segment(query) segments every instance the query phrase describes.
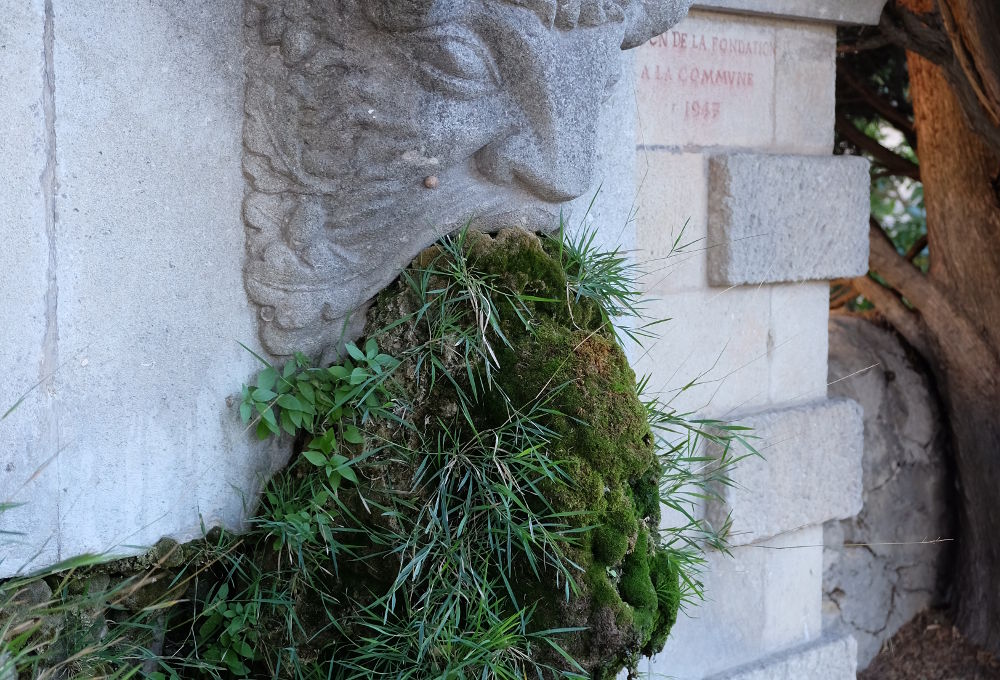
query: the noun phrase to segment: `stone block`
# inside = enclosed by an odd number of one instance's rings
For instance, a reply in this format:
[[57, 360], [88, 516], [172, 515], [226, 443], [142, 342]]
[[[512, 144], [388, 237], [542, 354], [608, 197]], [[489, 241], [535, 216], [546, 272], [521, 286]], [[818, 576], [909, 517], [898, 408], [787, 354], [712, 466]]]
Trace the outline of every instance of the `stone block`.
[[735, 548], [730, 556], [710, 552], [703, 577], [706, 599], [680, 615], [663, 652], [641, 662], [639, 669], [649, 673], [648, 677], [669, 677], [681, 680], [697, 680], [770, 654], [774, 651], [814, 640], [821, 635], [821, 603], [818, 589], [821, 585], [822, 568], [821, 527], [812, 527], [777, 537], [765, 546], [747, 546]]
[[0, 503], [32, 503], [0, 512], [0, 575], [15, 572], [34, 563], [52, 560], [57, 553], [56, 533], [58, 521], [55, 466], [44, 466], [60, 447], [50, 409], [50, 382], [43, 379], [57, 369], [58, 361], [52, 350], [55, 328], [48, 323], [55, 296], [54, 282], [48, 278], [53, 264], [53, 195], [56, 190], [52, 157], [54, 140], [48, 127], [52, 119], [52, 93], [45, 83], [47, 48], [44, 2], [7, 3], [0, 27], [0, 118], [5, 128], [0, 137], [0, 244], [0, 353], [5, 376], [0, 391], [0, 417], [23, 397], [16, 409], [0, 421]]
[[751, 427], [754, 443], [761, 456], [746, 457], [737, 464], [731, 476], [734, 485], [720, 490], [723, 500], [710, 502], [706, 509], [706, 517], [718, 527], [731, 512], [732, 522], [731, 544], [744, 545], [803, 527], [819, 524], [827, 520], [851, 517], [860, 510], [862, 501], [862, 474], [863, 429], [861, 407], [851, 400], [837, 399], [759, 413], [739, 419], [740, 423]]
[[635, 167], [637, 199], [636, 219], [636, 258], [645, 273], [640, 281], [645, 292], [653, 296], [707, 288], [706, 250], [712, 246], [707, 241], [706, 223], [707, 215], [707, 165], [702, 153], [680, 154], [654, 150], [638, 151]]
[[736, 288], [723, 291], [705, 289], [654, 297], [648, 301], [647, 311], [652, 319], [668, 319], [653, 328], [659, 337], [646, 342], [646, 346], [631, 355], [637, 375], [650, 375], [649, 391], [683, 412], [689, 411], [718, 416], [737, 410], [743, 411], [766, 404], [768, 375], [767, 342], [769, 325], [770, 291], [765, 288]]
[[840, 637], [828, 637], [771, 656], [733, 670], [710, 676], [708, 680], [856, 680], [856, 643], [850, 635]]
[[636, 61], [638, 114], [638, 144], [649, 147], [670, 146], [683, 148], [719, 145], [735, 147], [764, 147], [772, 142], [774, 121], [776, 34], [774, 26], [764, 21], [693, 12], [675, 27], [638, 48]]
[[735, 153], [715, 155], [709, 159], [708, 238], [715, 246], [708, 252], [708, 276], [712, 285], [723, 286], [827, 279], [865, 274], [868, 267], [869, 176], [867, 159], [850, 156], [824, 157]]
[[[48, 309], [58, 342], [47, 347], [59, 365], [52, 388], [52, 433], [38, 445], [30, 434], [19, 435], [18, 448], [44, 446], [40, 456], [60, 452], [45, 474], [58, 482], [57, 490], [36, 485], [26, 491], [27, 509], [58, 508], [58, 530], [32, 526], [33, 538], [44, 531], [59, 558], [92, 551], [134, 552], [168, 534], [185, 540], [218, 523], [236, 527], [261, 478], [281, 460], [278, 451], [258, 445], [227, 401], [260, 366], [237, 342], [253, 343], [257, 327], [243, 287], [244, 233], [239, 210], [245, 187], [241, 171], [243, 3], [239, 0], [203, 1], [179, 6], [172, 2], [91, 4], [56, 1], [52, 48], [56, 105], [52, 124], [57, 146], [52, 242], [39, 241], [24, 257], [31, 263], [52, 253], [49, 275], [58, 289], [58, 307]], [[35, 353], [13, 376], [17, 385], [32, 384], [39, 375], [37, 327], [26, 323], [15, 332], [30, 334]], [[36, 309], [46, 287], [35, 275], [29, 282], [34, 295], [26, 309]], [[26, 166], [21, 185], [36, 193], [39, 169]], [[31, 548], [25, 546], [0, 567], [4, 572]], [[33, 224], [24, 231], [45, 234], [45, 228]], [[32, 46], [33, 56], [41, 59], [41, 44]], [[23, 150], [10, 156], [27, 163]]]
[[834, 143], [836, 56], [836, 28], [832, 25], [812, 25], [800, 23], [783, 23], [776, 28], [776, 43], [779, 47], [775, 67], [776, 92], [773, 150], [777, 152], [831, 154]]
[[698, 0], [693, 7], [731, 12], [827, 22], [842, 24], [866, 24], [873, 25], [878, 23], [885, 0], [769, 0], [765, 3], [758, 0]]
[[828, 319], [829, 284], [823, 282], [805, 282], [794, 284], [778, 284], [771, 287], [771, 318], [768, 346], [770, 372], [769, 385], [769, 401], [774, 404], [820, 400], [826, 398], [827, 374]]

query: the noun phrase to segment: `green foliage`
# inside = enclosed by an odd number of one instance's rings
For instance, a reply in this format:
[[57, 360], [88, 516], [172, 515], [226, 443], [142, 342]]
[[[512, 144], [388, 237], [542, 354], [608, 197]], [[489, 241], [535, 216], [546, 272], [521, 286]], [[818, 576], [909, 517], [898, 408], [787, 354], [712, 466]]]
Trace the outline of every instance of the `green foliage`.
[[[210, 531], [203, 540], [116, 562], [92, 556], [0, 584], [0, 635], [7, 653], [0, 660], [36, 677], [272, 678], [606, 678], [662, 647], [681, 607], [703, 595], [699, 575], [706, 546], [725, 549], [725, 527], [712, 528], [696, 517], [695, 506], [728, 480], [729, 468], [750, 448], [740, 429], [718, 422], [692, 420], [654, 399], [644, 400], [617, 338], [643, 336], [616, 326], [621, 317], [642, 314], [631, 267], [620, 253], [599, 250], [592, 232], [548, 241], [514, 230], [492, 237], [465, 230], [426, 251], [372, 306], [365, 342], [347, 345], [338, 364], [321, 367], [299, 354], [280, 368], [266, 363], [253, 385], [244, 386], [238, 413], [258, 438], [285, 437], [295, 450], [288, 467], [268, 480], [244, 534]], [[661, 504], [683, 519], [677, 527], [661, 528]], [[705, 440], [714, 443], [722, 455], [701, 453]]]
[[[585, 299], [595, 302], [603, 323], [618, 332], [619, 327], [614, 324], [614, 320], [629, 317], [639, 318], [643, 316], [642, 297], [635, 283], [639, 273], [635, 265], [618, 249], [607, 251], [596, 245], [597, 229], [580, 228], [574, 237], [567, 233], [565, 225], [561, 220], [557, 237], [550, 237], [555, 243], [549, 242], [549, 251], [558, 251], [558, 258], [565, 276], [566, 299], [573, 299], [578, 304]], [[649, 337], [648, 332], [638, 334], [632, 329], [622, 328], [626, 335], [637, 342], [640, 337]]]
[[249, 669], [245, 664], [254, 662], [255, 649], [260, 637], [258, 628], [262, 603], [259, 598], [249, 597], [246, 602], [232, 602], [227, 599], [229, 592], [229, 582], [223, 582], [199, 617], [201, 621], [196, 633], [202, 657], [207, 661], [225, 664], [234, 676], [243, 677], [249, 674]]
[[[884, 39], [878, 27], [841, 27], [838, 32], [839, 46], [837, 64], [837, 107], [838, 123], [837, 152], [863, 155], [872, 162], [871, 195], [871, 215], [893, 242], [900, 254], [908, 255], [915, 266], [926, 272], [929, 266], [929, 254], [926, 242], [927, 224], [922, 183], [906, 175], [912, 164], [919, 165], [916, 149], [917, 144], [905, 51], [893, 41]], [[859, 146], [845, 137], [843, 131], [846, 125], [852, 125], [876, 144]], [[847, 303], [850, 310], [871, 310], [871, 303], [860, 297]], [[835, 283], [833, 294], [838, 298], [842, 289]]]

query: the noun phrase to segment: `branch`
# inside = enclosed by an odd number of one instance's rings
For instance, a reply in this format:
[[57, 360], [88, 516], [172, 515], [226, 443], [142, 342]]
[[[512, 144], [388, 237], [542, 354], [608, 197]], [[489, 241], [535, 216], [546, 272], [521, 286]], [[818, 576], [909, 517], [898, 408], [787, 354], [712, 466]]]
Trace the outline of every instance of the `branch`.
[[934, 63], [942, 66], [952, 60], [953, 54], [939, 13], [917, 14], [893, 2], [888, 2], [880, 18], [879, 27], [881, 33], [893, 44], [924, 57]]
[[917, 239], [911, 246], [904, 256], [907, 261], [911, 262], [927, 247], [929, 242], [927, 234], [924, 234]]
[[880, 49], [893, 43], [888, 38], [879, 34], [869, 37], [860, 39], [856, 42], [852, 43], [842, 43], [837, 46], [837, 54], [856, 54], [865, 51]]
[[905, 176], [917, 181], [921, 180], [919, 166], [908, 159], [887, 148], [860, 130], [843, 114], [838, 114], [836, 121], [836, 130], [839, 134], [856, 147], [868, 153], [881, 165], [894, 175]]
[[898, 129], [906, 138], [912, 148], [916, 148], [916, 135], [912, 120], [894, 106], [885, 98], [860, 79], [840, 60], [838, 64], [838, 74], [844, 82], [862, 98], [872, 109], [888, 122]]
[[1000, 6], [995, 1], [989, 2], [970, 0], [942, 0], [938, 6], [950, 40], [955, 59], [970, 89], [974, 93], [982, 111], [994, 128], [1000, 125], [1000, 47], [997, 43], [996, 32], [1000, 23]]
[[[994, 25], [975, 27], [976, 20], [984, 20], [979, 14], [971, 19], [965, 15], [966, 26], [959, 27], [954, 16], [955, 7], [944, 5], [945, 17], [939, 11], [923, 14], [917, 14], [891, 2], [886, 5], [879, 23], [880, 32], [894, 44], [923, 57], [942, 68], [946, 80], [956, 96], [971, 127], [995, 148], [1000, 148], [1000, 127], [996, 122], [1000, 117], [1000, 95], [995, 91], [998, 86], [996, 79], [984, 74], [997, 59], [986, 46], [993, 38]], [[963, 32], [960, 28], [970, 29]]]
[[[880, 275], [894, 291], [867, 277], [853, 279], [854, 286], [882, 312], [888, 321], [917, 349], [926, 357], [942, 357], [934, 352], [935, 347], [948, 347], [947, 357], [960, 357], [964, 365], [970, 367], [987, 367], [1000, 365], [1000, 358], [990, 344], [984, 340], [979, 325], [967, 317], [960, 306], [956, 306], [940, 288], [900, 255], [875, 219], [871, 217], [869, 270]], [[995, 380], [995, 371], [987, 371], [987, 375], [975, 376]], [[902, 299], [914, 307], [913, 311]]]
[[831, 296], [829, 302], [829, 309], [834, 310], [839, 309], [851, 301], [858, 297], [859, 293], [854, 287], [851, 279], [845, 279], [842, 278], [831, 281]]
[[901, 256], [876, 219], [870, 217], [870, 254], [869, 265], [871, 270], [879, 274], [892, 287], [918, 309], [925, 312], [932, 308], [949, 308], [946, 299], [921, 271]]
[[891, 290], [883, 286], [865, 274], [852, 280], [852, 285], [860, 294], [873, 303], [876, 308], [895, 329], [923, 356], [929, 360], [933, 358], [927, 331], [919, 315], [907, 307], [899, 297]]

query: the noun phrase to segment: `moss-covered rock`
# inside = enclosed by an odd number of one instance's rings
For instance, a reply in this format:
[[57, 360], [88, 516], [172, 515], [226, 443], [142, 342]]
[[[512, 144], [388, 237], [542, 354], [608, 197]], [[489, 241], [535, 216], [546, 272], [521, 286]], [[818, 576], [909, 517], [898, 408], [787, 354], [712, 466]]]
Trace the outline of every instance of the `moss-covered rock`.
[[[580, 569], [576, 576], [577, 594], [566, 601], [563, 589], [553, 582], [538, 583], [529, 577], [520, 580], [525, 600], [538, 602], [535, 625], [544, 628], [584, 627], [585, 631], [561, 636], [559, 642], [594, 678], [612, 677], [644, 653], [658, 652], [675, 620], [678, 606], [678, 571], [655, 542], [659, 518], [658, 486], [660, 470], [645, 407], [637, 395], [635, 375], [597, 303], [585, 298], [577, 300], [568, 285], [567, 276], [558, 257], [558, 244], [520, 230], [506, 230], [493, 237], [471, 231], [463, 241], [469, 266], [494, 285], [521, 295], [521, 314], [512, 304], [496, 306], [505, 343], [494, 337], [496, 365], [491, 371], [495, 389], [485, 394], [475, 415], [483, 428], [495, 426], [511, 403], [525, 408], [540, 399], [546, 400], [546, 426], [556, 433], [548, 453], [573, 479], [573, 485], [542, 487], [556, 512], [577, 513], [572, 520], [582, 527], [592, 527], [569, 553]], [[383, 328], [417, 306], [409, 287], [399, 283], [380, 294], [369, 317], [369, 328]], [[423, 342], [418, 328], [397, 325], [390, 337], [390, 345]], [[435, 410], [447, 409], [442, 393], [417, 393], [436, 402]], [[442, 255], [436, 248], [417, 259], [418, 267]], [[561, 664], [552, 650], [542, 650], [548, 663]], [[414, 409], [426, 423], [424, 405], [414, 404]]]
[[[598, 302], [574, 296], [556, 243], [516, 229], [491, 236], [471, 231], [460, 240], [460, 251], [445, 244], [422, 252], [409, 272], [377, 297], [368, 315], [368, 340], [342, 365], [283, 372], [285, 383], [298, 383], [298, 398], [275, 402], [293, 405], [324, 388], [337, 398], [322, 409], [331, 420], [311, 437], [338, 432], [337, 465], [351, 461], [334, 485], [327, 470], [332, 459], [307, 455], [309, 442], [300, 430], [290, 466], [270, 480], [247, 534], [235, 537], [213, 529], [204, 539], [181, 545], [166, 538], [143, 555], [49, 575], [13, 592], [6, 616], [51, 600], [58, 606], [49, 626], [66, 643], [34, 662], [41, 669], [74, 657], [80, 647], [115, 651], [92, 656], [78, 677], [108, 674], [107, 669], [146, 667], [152, 654], [176, 662], [180, 677], [400, 677], [506, 677], [578, 670], [535, 634], [552, 629], [578, 629], [553, 638], [595, 680], [611, 677], [664, 645], [679, 605], [679, 572], [658, 540], [660, 463], [634, 376]], [[499, 523], [522, 534], [540, 530], [517, 523], [515, 516], [559, 525], [546, 549], [560, 556], [531, 562], [519, 546], [496, 549]], [[476, 437], [483, 432], [498, 441], [513, 412], [531, 413], [532, 435], [503, 450]], [[543, 451], [545, 472], [559, 468], [570, 482], [528, 466], [516, 491], [509, 465], [526, 451]], [[376, 368], [385, 371], [385, 382], [363, 396], [346, 396]], [[455, 281], [456, 308], [437, 307]], [[506, 656], [514, 661], [491, 676], [491, 658]], [[504, 516], [488, 512], [514, 497]], [[516, 614], [532, 611], [527, 631]], [[568, 569], [574, 587], [569, 589], [558, 568]], [[487, 653], [466, 664], [478, 644]], [[476, 599], [489, 603], [476, 616]], [[514, 628], [494, 625], [516, 619]]]

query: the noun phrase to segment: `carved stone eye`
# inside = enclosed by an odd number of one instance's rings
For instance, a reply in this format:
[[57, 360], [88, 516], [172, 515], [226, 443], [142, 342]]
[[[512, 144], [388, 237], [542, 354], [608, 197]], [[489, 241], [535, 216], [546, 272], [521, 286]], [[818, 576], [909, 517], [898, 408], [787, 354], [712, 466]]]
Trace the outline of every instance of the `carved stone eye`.
[[422, 78], [428, 89], [445, 92], [453, 96], [468, 99], [479, 98], [499, 90], [500, 78], [496, 65], [488, 49], [474, 33], [456, 25], [426, 29], [416, 34], [415, 53]]

